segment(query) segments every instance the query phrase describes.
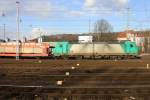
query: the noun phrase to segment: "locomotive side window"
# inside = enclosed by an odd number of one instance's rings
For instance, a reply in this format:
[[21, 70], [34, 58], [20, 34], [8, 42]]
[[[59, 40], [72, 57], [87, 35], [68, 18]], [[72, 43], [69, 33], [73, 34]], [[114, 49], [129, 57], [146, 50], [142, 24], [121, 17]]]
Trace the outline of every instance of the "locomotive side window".
[[133, 46], [134, 48], [133, 44], [130, 44], [131, 49]]
[[60, 45], [59, 45], [61, 49], [63, 46], [61, 43]]

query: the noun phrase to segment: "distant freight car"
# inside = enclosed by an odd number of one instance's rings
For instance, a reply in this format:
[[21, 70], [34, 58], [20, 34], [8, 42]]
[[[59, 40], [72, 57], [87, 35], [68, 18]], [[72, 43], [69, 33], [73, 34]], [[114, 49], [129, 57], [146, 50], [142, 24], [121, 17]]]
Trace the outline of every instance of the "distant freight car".
[[[50, 56], [51, 50], [50, 52], [49, 45], [50, 44], [44, 43], [19, 43], [19, 56], [32, 57], [46, 57]], [[0, 43], [0, 56], [7, 56], [5, 57], [9, 56], [11, 57], [16, 56], [16, 42], [9, 42], [7, 43]]]
[[80, 44], [82, 43], [78, 44], [71, 44], [67, 42], [60, 42], [55, 44], [55, 49], [54, 47], [52, 51], [54, 56], [56, 57], [60, 56], [61, 57], [72, 57], [89, 58], [100, 58], [117, 59], [115, 58], [120, 59], [134, 57], [138, 57], [139, 52], [138, 48], [134, 42], [126, 41], [122, 43], [109, 43], [105, 42], [101, 43], [88, 43]]

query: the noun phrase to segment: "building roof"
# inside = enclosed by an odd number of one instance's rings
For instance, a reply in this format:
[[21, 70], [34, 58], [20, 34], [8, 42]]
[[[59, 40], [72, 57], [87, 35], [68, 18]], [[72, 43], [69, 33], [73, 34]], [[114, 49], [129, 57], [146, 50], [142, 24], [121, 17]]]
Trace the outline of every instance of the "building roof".
[[126, 32], [122, 32], [118, 34], [118, 38], [123, 38], [127, 37], [127, 36]]
[[126, 38], [127, 36], [127, 32], [129, 34], [133, 34], [137, 37], [144, 37], [144, 34], [143, 34], [139, 32], [135, 32], [131, 30], [123, 32], [121, 32], [118, 34], [118, 38]]

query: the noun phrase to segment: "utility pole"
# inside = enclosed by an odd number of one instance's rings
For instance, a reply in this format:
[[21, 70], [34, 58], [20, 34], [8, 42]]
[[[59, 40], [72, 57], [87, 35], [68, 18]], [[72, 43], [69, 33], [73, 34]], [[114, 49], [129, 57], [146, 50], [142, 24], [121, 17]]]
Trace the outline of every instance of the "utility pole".
[[89, 35], [91, 32], [91, 19], [89, 17]]
[[[5, 22], [3, 25], [3, 35], [4, 37], [3, 38], [5, 42]], [[5, 13], [3, 11], [2, 16], [3, 17], [5, 18]]]
[[148, 35], [147, 40], [148, 43], [147, 44], [147, 53], [150, 53], [150, 37]]
[[127, 32], [129, 30], [130, 24], [130, 8], [128, 6], [127, 11]]
[[97, 40], [98, 38], [98, 43], [99, 41], [100, 36], [99, 33], [99, 29], [98, 22], [96, 22], [96, 33], [98, 37]]
[[17, 13], [17, 27], [16, 40], [16, 60], [19, 60], [19, 25], [20, 21], [19, 12], [19, 3], [21, 2], [17, 1], [16, 0]]
[[40, 45], [42, 43], [42, 39], [41, 32], [40, 28], [38, 29], [39, 33], [39, 39]]
[[3, 24], [3, 28], [4, 36], [4, 42], [5, 40], [5, 24]]
[[146, 23], [146, 29], [150, 30], [149, 29], [149, 15], [147, 7], [145, 10], [145, 14], [146, 20], [145, 19]]

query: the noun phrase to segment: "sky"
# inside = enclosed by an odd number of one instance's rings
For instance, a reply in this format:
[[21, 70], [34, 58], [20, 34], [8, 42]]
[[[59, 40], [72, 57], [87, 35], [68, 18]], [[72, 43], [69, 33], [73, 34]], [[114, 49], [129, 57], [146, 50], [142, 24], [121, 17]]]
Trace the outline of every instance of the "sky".
[[[104, 19], [108, 21], [113, 27], [113, 31], [116, 32], [123, 31], [127, 29], [128, 25], [130, 29], [139, 30], [144, 30], [150, 28], [150, 5], [150, 0], [17, 0], [19, 1], [20, 17], [20, 38], [25, 37], [30, 38], [34, 38], [39, 36], [39, 34], [45, 35], [64, 34], [69, 34], [69, 33], [73, 34], [86, 33], [93, 32], [93, 27], [95, 22], [100, 19]], [[16, 14], [17, 16], [16, 9], [16, 0], [0, 0], [0, 38], [3, 39], [4, 37], [4, 23], [5, 25], [5, 32], [6, 36], [15, 40], [17, 27]], [[129, 10], [126, 9], [129, 8]]]

